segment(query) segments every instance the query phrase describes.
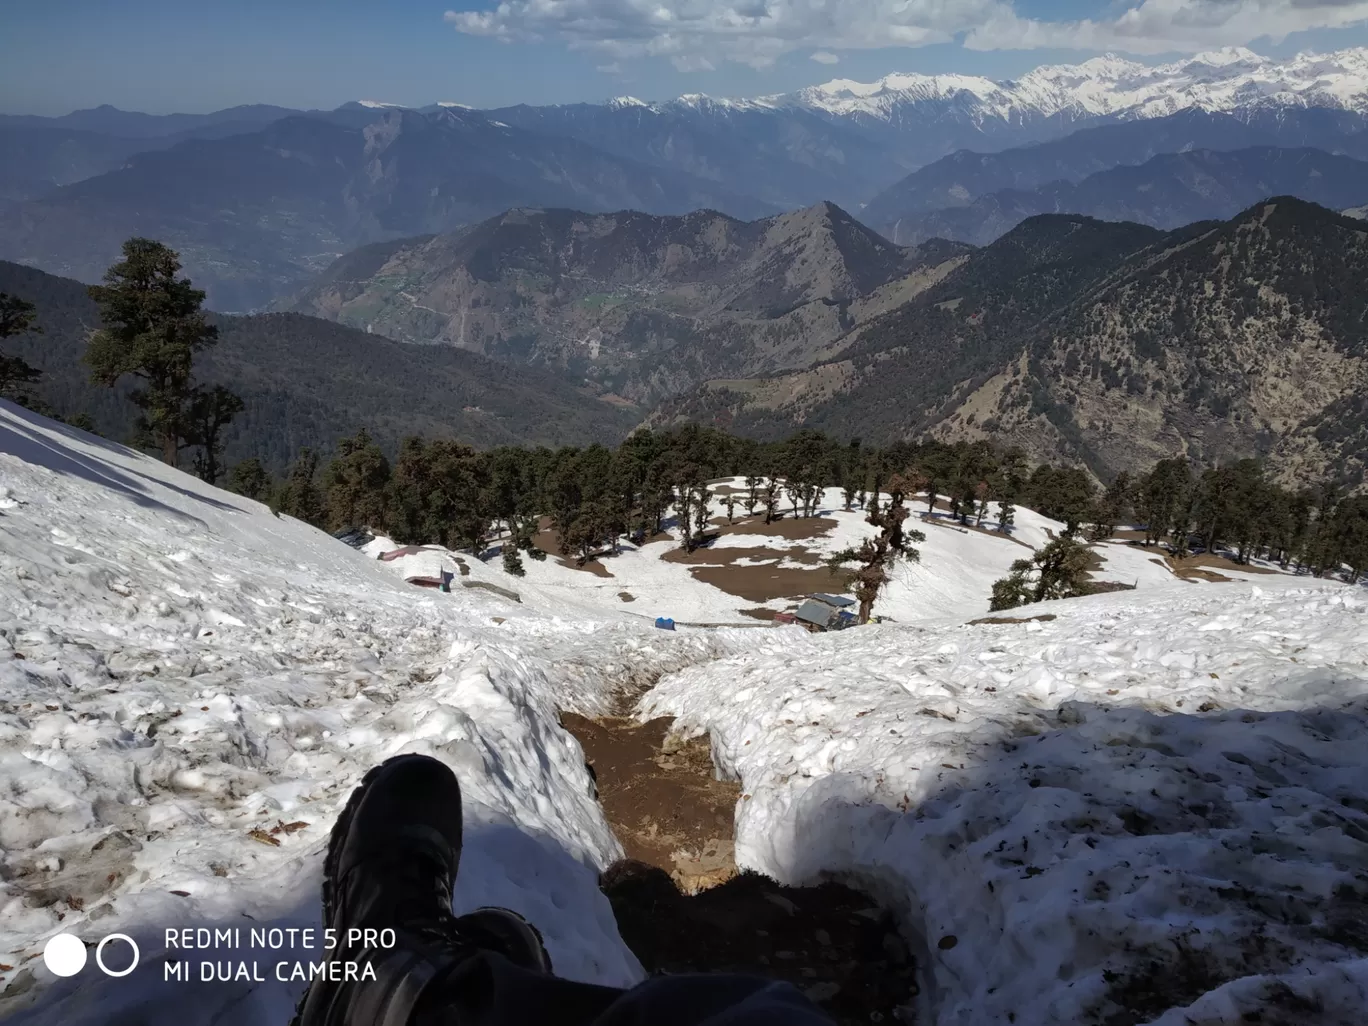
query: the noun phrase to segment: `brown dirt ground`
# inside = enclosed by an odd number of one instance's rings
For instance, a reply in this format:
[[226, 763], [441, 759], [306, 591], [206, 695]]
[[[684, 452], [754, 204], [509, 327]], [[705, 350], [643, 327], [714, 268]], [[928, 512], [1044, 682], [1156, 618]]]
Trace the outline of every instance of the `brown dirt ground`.
[[[1212, 570], [1229, 570], [1242, 573], [1263, 574], [1274, 574], [1278, 572], [1264, 567], [1240, 564], [1226, 557], [1203, 554], [1197, 554], [1178, 559], [1168, 556], [1164, 557], [1166, 564], [1179, 576], [1197, 574], [1204, 568]], [[1217, 572], [1216, 577], [1223, 580], [1230, 580]]]
[[635, 601], [635, 597], [630, 592], [622, 591], [618, 593], [619, 599], [624, 602], [631, 602]]
[[533, 543], [536, 547], [549, 555], [557, 558], [557, 563], [564, 567], [589, 573], [601, 578], [610, 578], [614, 576], [599, 558], [611, 554], [607, 551], [596, 553], [583, 565], [579, 565], [574, 557], [565, 555], [558, 543], [555, 532], [550, 529], [550, 517], [544, 517], [540, 520], [538, 533], [533, 537]]
[[[833, 573], [822, 565], [822, 557], [800, 544], [794, 544], [783, 550], [762, 547], [716, 548], [705, 545], [687, 554], [677, 548], [661, 557], [668, 561], [688, 565], [695, 579], [711, 585], [726, 593], [751, 602], [766, 602], [774, 599], [799, 598], [815, 592], [842, 592], [848, 585], [850, 574], [844, 570]], [[730, 534], [775, 536], [796, 542], [824, 537], [837, 523], [824, 517], [778, 520], [768, 525], [760, 518], [733, 525], [719, 524], [712, 537]], [[782, 559], [813, 566], [812, 570], [778, 566]], [[762, 564], [737, 566], [737, 561], [750, 558], [767, 560]]]
[[670, 719], [658, 719], [642, 725], [623, 716], [593, 720], [567, 713], [562, 715], [562, 725], [578, 739], [594, 772], [600, 802], [629, 859], [647, 862], [677, 874], [678, 883], [693, 886], [689, 871], [674, 855], [685, 850], [696, 851], [709, 842], [732, 842], [734, 809], [741, 792], [738, 784], [715, 780], [708, 740], [666, 744]]
[[835, 520], [823, 517], [800, 517], [795, 519], [786, 516], [769, 524], [765, 523], [763, 514], [756, 517], [740, 520], [736, 524], [726, 525], [724, 517], [719, 518], [723, 534], [756, 535], [782, 538], [788, 541], [807, 541], [827, 536], [838, 525]]
[[1048, 622], [1057, 619], [1057, 614], [1043, 614], [1029, 617], [1007, 617], [991, 616], [969, 621], [969, 625], [986, 625], [1026, 623], [1036, 621]]
[[622, 935], [649, 973], [742, 972], [791, 981], [843, 1026], [876, 1022], [911, 1021], [909, 1008], [917, 992], [915, 966], [891, 919], [864, 894], [833, 882], [812, 888], [786, 888], [756, 873], [737, 874], [732, 860], [734, 808], [741, 791], [737, 784], [715, 780], [708, 743], [700, 740], [679, 744], [667, 739], [669, 720], [640, 724], [620, 717], [594, 721], [565, 713], [563, 724], [579, 739], [596, 778], [601, 806], [629, 856], [604, 872], [600, 883], [612, 906]]

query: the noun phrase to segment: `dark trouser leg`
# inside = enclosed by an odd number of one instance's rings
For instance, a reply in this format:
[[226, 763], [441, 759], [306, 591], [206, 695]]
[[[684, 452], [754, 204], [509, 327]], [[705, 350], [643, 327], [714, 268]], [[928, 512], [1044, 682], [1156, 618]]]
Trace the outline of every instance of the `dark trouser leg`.
[[466, 962], [444, 981], [428, 988], [412, 1026], [677, 1026], [831, 1026], [831, 1020], [789, 984], [736, 974], [694, 974], [654, 977], [629, 990], [578, 983], [521, 969], [497, 954], [485, 953]]

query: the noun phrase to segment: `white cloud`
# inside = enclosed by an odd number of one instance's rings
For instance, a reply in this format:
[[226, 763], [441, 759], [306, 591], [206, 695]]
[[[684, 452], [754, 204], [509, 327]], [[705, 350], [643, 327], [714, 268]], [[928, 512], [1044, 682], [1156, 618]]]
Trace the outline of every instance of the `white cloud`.
[[688, 73], [713, 71], [716, 67], [707, 58], [693, 55], [675, 55], [670, 59], [677, 71]]
[[1150, 54], [1170, 51], [1191, 52], [1318, 28], [1338, 28], [1368, 20], [1368, 0], [1123, 0], [1104, 17], [1070, 22], [1023, 18], [1016, 13], [1012, 0], [502, 0], [490, 11], [446, 11], [445, 18], [460, 32], [508, 41], [560, 40], [575, 49], [599, 52], [614, 60], [666, 56], [694, 71], [722, 59], [764, 68], [784, 54], [817, 48], [811, 59], [823, 64], [836, 63], [838, 51], [896, 47], [911, 48], [964, 38], [964, 46], [982, 50], [1057, 47]]
[[572, 48], [602, 52], [616, 59], [662, 57], [734, 61], [764, 68], [784, 54], [818, 47], [828, 52], [844, 49], [869, 49], [893, 46], [913, 47], [950, 41], [1001, 12], [1010, 12], [1005, 0], [503, 0], [491, 11], [447, 11], [444, 18], [462, 33], [511, 41], [562, 40]]
[[604, 74], [613, 75], [620, 75], [624, 72], [620, 62], [615, 61], [610, 63], [596, 66], [596, 71]]
[[1088, 50], [1117, 50], [1137, 54], [1201, 51], [1218, 47], [1243, 45], [1264, 37], [1279, 41], [1293, 33], [1312, 29], [1339, 28], [1368, 21], [1368, 0], [1143, 0], [1109, 19], [1056, 22], [1022, 19], [1006, 8], [966, 36], [965, 45], [972, 49], [1028, 49], [1044, 47], [1067, 47]]

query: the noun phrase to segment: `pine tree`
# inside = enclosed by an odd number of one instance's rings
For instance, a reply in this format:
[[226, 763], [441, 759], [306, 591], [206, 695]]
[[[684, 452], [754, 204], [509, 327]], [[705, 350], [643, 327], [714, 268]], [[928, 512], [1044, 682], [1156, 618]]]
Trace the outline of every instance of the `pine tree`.
[[328, 526], [334, 530], [350, 527], [382, 528], [386, 521], [386, 503], [391, 471], [388, 460], [363, 428], [355, 437], [342, 439], [338, 442], [335, 456], [323, 472], [323, 484], [326, 500]]
[[879, 534], [864, 540], [858, 548], [845, 549], [831, 556], [827, 562], [833, 571], [847, 563], [856, 562], [862, 564], [855, 574], [855, 596], [859, 603], [858, 623], [867, 624], [878, 596], [890, 579], [889, 569], [899, 557], [914, 563], [919, 560], [919, 552], [913, 545], [925, 541], [925, 535], [919, 531], [907, 531], [903, 525], [909, 514], [904, 504], [909, 485], [905, 477], [896, 475], [889, 481], [890, 499], [886, 505], [880, 505], [877, 496], [872, 501], [873, 507], [866, 522], [879, 529]]
[[[34, 400], [27, 387], [40, 379], [40, 372], [21, 358], [8, 356], [0, 352], [0, 398], [9, 399], [27, 405]], [[0, 340], [30, 332], [38, 333], [42, 330], [35, 325], [35, 308], [32, 303], [8, 294], [0, 293]]]
[[233, 492], [258, 501], [265, 502], [269, 500], [271, 491], [271, 483], [258, 457], [251, 457], [235, 464], [229, 473], [227, 488]]
[[999, 529], [1001, 532], [1010, 534], [1011, 530], [1015, 523], [1014, 507], [1010, 501], [1005, 498], [999, 501], [998, 508]]
[[1091, 556], [1087, 548], [1072, 538], [1061, 536], [1036, 552], [1031, 558], [1018, 560], [1012, 564], [1009, 576], [994, 582], [990, 602], [990, 611], [1010, 609], [1024, 604], [1087, 594], [1087, 577]]
[[221, 462], [223, 449], [222, 430], [245, 407], [241, 398], [218, 384], [209, 389], [193, 388], [186, 408], [184, 426], [185, 444], [200, 447], [193, 460], [194, 470], [201, 479], [211, 484], [216, 483], [224, 470]]
[[711, 492], [706, 483], [700, 482], [696, 488], [694, 503], [694, 532], [695, 544], [701, 543], [705, 536], [711, 515], [710, 504]]
[[780, 483], [778, 477], [772, 474], [766, 480], [763, 497], [766, 513], [765, 524], [771, 524], [782, 515], [778, 512], [778, 506], [780, 490]]
[[290, 471], [278, 500], [274, 507], [277, 511], [320, 527], [324, 522], [326, 514], [326, 505], [321, 491], [315, 481], [319, 457], [310, 447], [304, 447], [300, 452]]
[[523, 577], [527, 573], [520, 557], [518, 548], [510, 543], [505, 543], [502, 548], [501, 556], [503, 569], [512, 576]]
[[692, 552], [694, 545], [694, 507], [697, 496], [697, 468], [689, 467], [677, 472], [672, 504], [676, 514], [676, 525], [680, 533], [683, 551]]
[[753, 516], [759, 500], [759, 488], [764, 479], [760, 474], [752, 474], [746, 476], [744, 480], [747, 489], [746, 508], [747, 515]]
[[201, 308], [205, 293], [193, 288], [189, 278], [178, 277], [181, 265], [177, 254], [160, 242], [134, 237], [123, 244], [123, 259], [107, 270], [103, 285], [90, 286], [89, 295], [99, 305], [102, 327], [90, 335], [85, 358], [96, 384], [110, 387], [127, 374], [141, 379], [142, 385], [131, 397], [141, 411], [141, 425], [159, 444], [164, 462], [175, 466], [182, 441], [186, 436], [189, 409], [194, 393], [191, 381], [194, 353], [217, 342], [217, 328], [208, 323]]

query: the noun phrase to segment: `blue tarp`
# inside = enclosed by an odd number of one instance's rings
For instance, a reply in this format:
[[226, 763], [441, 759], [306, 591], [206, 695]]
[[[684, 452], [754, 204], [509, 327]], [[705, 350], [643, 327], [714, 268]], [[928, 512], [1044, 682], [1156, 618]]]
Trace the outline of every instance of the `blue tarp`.
[[672, 618], [660, 617], [656, 619], [655, 626], [658, 628], [671, 631], [675, 630], [675, 623]]

